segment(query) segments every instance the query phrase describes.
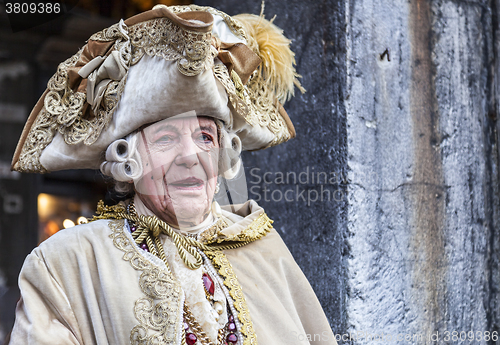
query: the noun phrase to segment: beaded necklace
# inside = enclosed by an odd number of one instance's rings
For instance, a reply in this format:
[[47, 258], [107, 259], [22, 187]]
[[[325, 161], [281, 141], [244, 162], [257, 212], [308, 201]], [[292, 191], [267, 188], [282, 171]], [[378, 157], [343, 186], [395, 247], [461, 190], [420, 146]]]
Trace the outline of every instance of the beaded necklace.
[[[224, 314], [224, 307], [221, 302], [214, 300], [216, 286], [222, 290], [227, 303], [226, 312], [228, 316], [228, 322], [218, 331], [217, 340], [215, 344], [211, 341], [200, 325], [196, 320], [185, 302], [183, 309], [184, 321], [184, 337], [182, 337], [182, 343], [188, 345], [194, 345], [198, 342], [203, 345], [216, 345], [241, 344], [242, 337], [240, 332], [241, 326], [238, 321], [233, 315], [237, 315], [232, 298], [217, 272], [207, 257], [202, 250], [203, 245], [196, 248], [196, 253], [202, 258], [203, 271], [202, 280], [207, 300], [218, 315]], [[148, 228], [144, 226], [144, 217], [137, 214], [133, 201], [127, 207], [127, 212], [131, 219], [127, 218], [129, 220], [132, 236], [141, 249], [145, 250], [158, 257], [165, 263], [167, 270], [171, 273], [159, 235], [154, 236]], [[214, 236], [214, 234], [228, 226], [227, 222], [221, 217], [212, 226], [198, 234], [178, 235], [187, 238], [195, 240], [200, 237], [204, 239]], [[224, 247], [235, 247], [234, 245], [224, 246], [217, 245], [217, 246], [209, 246], [210, 250], [216, 247], [220, 250], [225, 249]], [[167, 232], [163, 229], [163, 224], [158, 223], [158, 226], [162, 227], [163, 233]], [[192, 269], [186, 262], [185, 257], [183, 259], [186, 265]], [[172, 231], [174, 230], [167, 224]], [[190, 254], [192, 253], [187, 249]]]

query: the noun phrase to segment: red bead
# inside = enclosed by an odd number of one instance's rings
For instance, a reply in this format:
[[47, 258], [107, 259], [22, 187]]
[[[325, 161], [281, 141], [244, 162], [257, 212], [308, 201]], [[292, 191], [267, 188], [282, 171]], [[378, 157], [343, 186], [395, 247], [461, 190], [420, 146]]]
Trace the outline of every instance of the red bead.
[[236, 334], [232, 333], [227, 336], [226, 341], [229, 343], [233, 343], [233, 344], [238, 342], [238, 338]]
[[236, 326], [234, 322], [230, 322], [228, 325], [228, 330], [231, 332], [235, 332], [236, 330]]
[[187, 333], [186, 336], [186, 343], [189, 345], [194, 345], [196, 343], [197, 339], [196, 335], [195, 335], [192, 333]]
[[146, 251], [149, 251], [148, 247], [146, 243], [142, 243], [140, 246], [140, 248]]
[[208, 274], [204, 273], [203, 272], [202, 280], [203, 278], [203, 283], [205, 287], [206, 290], [212, 295], [214, 295], [214, 284], [211, 278]]
[[230, 315], [229, 316], [229, 322], [234, 322], [234, 318], [232, 314]]

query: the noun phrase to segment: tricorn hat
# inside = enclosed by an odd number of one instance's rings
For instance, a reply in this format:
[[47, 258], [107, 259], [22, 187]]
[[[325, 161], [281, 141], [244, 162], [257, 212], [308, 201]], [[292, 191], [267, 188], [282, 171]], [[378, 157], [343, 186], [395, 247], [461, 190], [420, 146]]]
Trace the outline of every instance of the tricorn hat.
[[258, 150], [284, 142], [295, 136], [293, 125], [281, 104], [294, 94], [294, 84], [303, 91], [297, 79], [294, 56], [289, 47], [290, 42], [275, 25], [260, 16], [245, 14], [232, 17], [211, 7], [158, 5], [153, 9], [120, 22], [91, 36], [86, 45], [73, 56], [59, 65], [57, 71], [49, 81], [46, 89], [29, 116], [12, 161], [12, 170], [41, 173], [67, 169], [98, 168], [103, 160], [103, 153], [110, 144], [145, 125], [193, 110], [200, 116], [210, 116], [222, 120], [228, 129], [236, 132], [241, 139], [243, 150]]

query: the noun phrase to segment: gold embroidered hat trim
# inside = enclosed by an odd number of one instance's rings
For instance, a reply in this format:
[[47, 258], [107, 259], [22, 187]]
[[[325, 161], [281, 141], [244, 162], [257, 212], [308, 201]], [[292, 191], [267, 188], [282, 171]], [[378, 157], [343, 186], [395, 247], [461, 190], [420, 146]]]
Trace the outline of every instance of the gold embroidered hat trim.
[[[293, 67], [293, 54], [289, 48], [289, 41], [280, 42], [272, 51], [263, 49], [274, 44], [262, 39], [273, 32], [272, 37], [284, 37], [281, 31], [263, 18], [253, 22], [250, 15], [236, 19], [212, 8], [192, 5], [171, 7], [161, 6], [118, 23], [91, 36], [87, 44], [72, 57], [61, 63], [27, 121], [12, 161], [12, 169], [23, 172], [41, 172], [73, 168], [95, 168], [102, 158], [98, 149], [95, 158], [80, 164], [89, 166], [75, 166], [75, 157], [54, 167], [44, 167], [40, 161], [41, 154], [59, 133], [63, 139], [58, 145], [94, 145], [106, 130], [112, 119], [125, 87], [129, 70], [146, 55], [175, 62], [181, 75], [193, 77], [211, 67], [214, 76], [224, 87], [229, 98], [232, 116], [240, 116], [247, 125], [235, 130], [242, 132], [243, 149], [254, 150], [276, 145], [295, 136], [293, 125], [278, 99], [285, 100], [293, 93], [293, 84], [298, 76]], [[212, 32], [214, 16], [220, 16], [235, 36], [250, 43], [225, 43]], [[288, 76], [280, 79], [268, 72], [275, 67], [257, 69], [262, 59], [266, 61], [273, 53], [280, 67], [280, 56], [287, 56], [289, 65], [277, 73]], [[115, 139], [112, 134], [105, 142], [99, 141], [103, 151]], [[257, 26], [255, 39], [248, 34], [252, 26]], [[137, 128], [126, 128], [126, 135]]]

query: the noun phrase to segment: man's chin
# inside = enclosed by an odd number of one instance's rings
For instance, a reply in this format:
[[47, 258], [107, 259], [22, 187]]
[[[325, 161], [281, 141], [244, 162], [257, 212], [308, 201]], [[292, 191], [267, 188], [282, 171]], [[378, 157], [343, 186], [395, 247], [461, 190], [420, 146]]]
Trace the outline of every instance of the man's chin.
[[206, 216], [209, 210], [209, 206], [205, 203], [201, 204], [198, 204], [191, 202], [185, 203], [179, 205], [179, 204], [174, 207], [174, 211], [177, 219], [183, 222], [191, 222], [196, 221], [200, 219], [203, 220]]

